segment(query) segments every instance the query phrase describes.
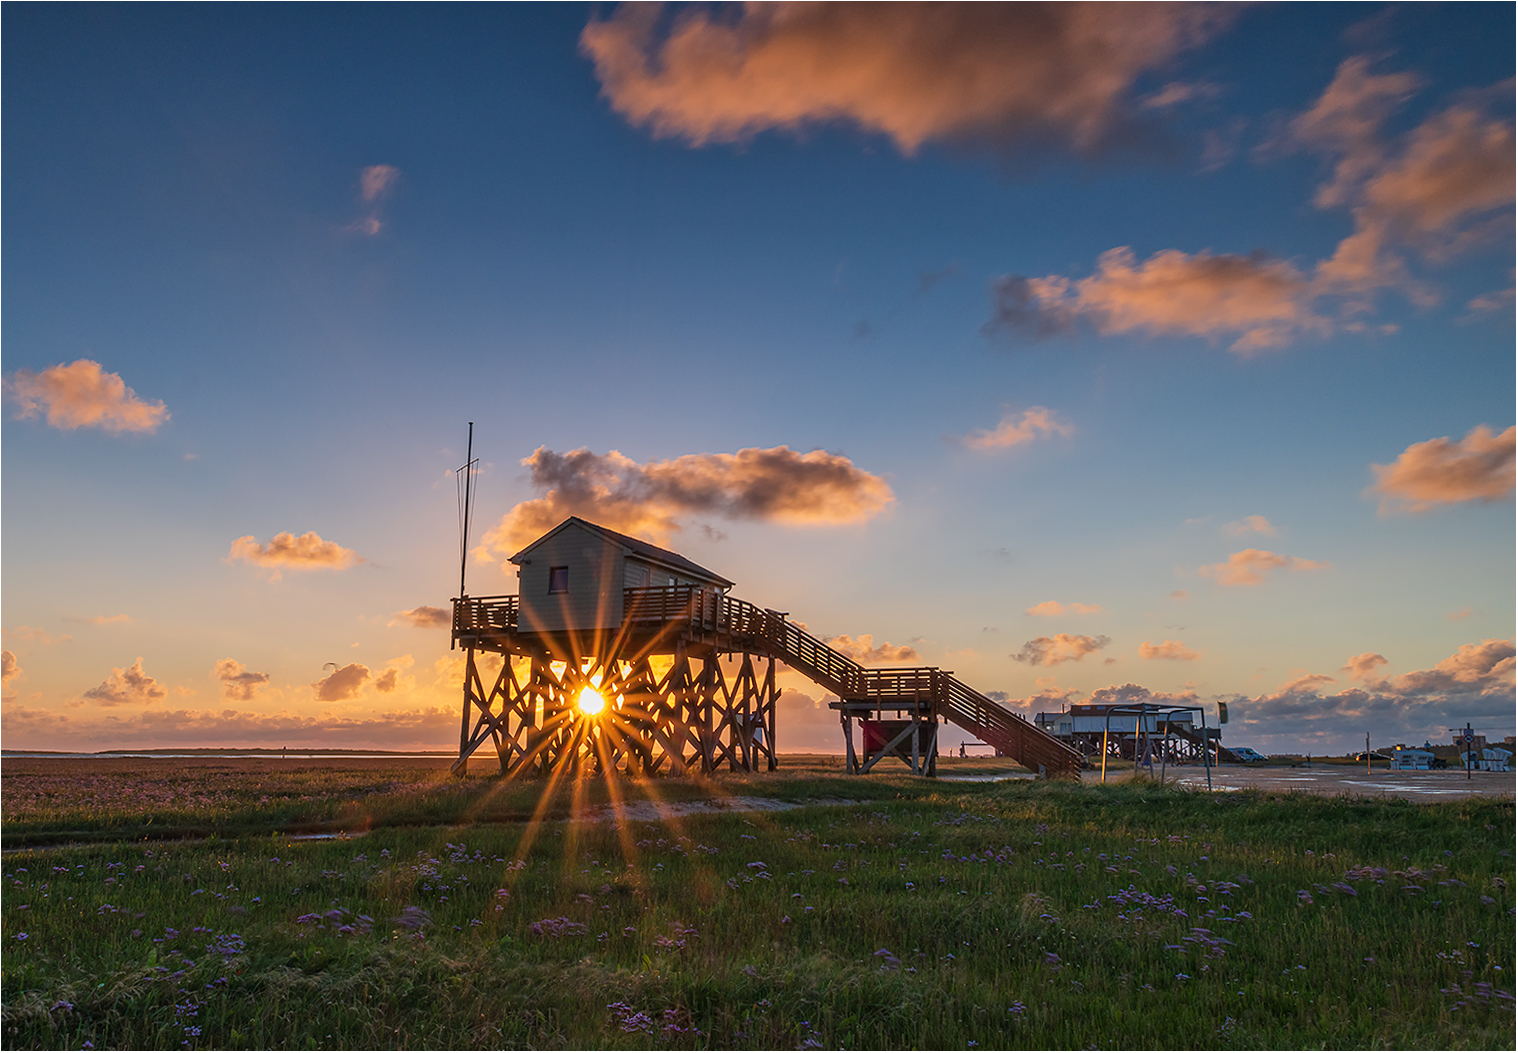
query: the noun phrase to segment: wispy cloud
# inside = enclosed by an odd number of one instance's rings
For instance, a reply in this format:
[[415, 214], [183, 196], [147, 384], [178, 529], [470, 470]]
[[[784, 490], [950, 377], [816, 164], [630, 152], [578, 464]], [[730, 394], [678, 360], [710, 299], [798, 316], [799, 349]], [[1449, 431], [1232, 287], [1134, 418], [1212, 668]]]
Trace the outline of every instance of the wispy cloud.
[[171, 417], [164, 403], [143, 401], [116, 373], [106, 373], [98, 362], [81, 358], [70, 364], [52, 366], [38, 373], [23, 368], [4, 381], [5, 397], [17, 404], [17, 419], [31, 419], [44, 414], [49, 425], [62, 430], [96, 428], [115, 434], [126, 432], [152, 433]]
[[1105, 609], [1099, 605], [1075, 602], [1066, 604], [1053, 600], [1048, 600], [1026, 609], [1025, 613], [1031, 616], [1042, 617], [1053, 617], [1068, 614], [1077, 614], [1082, 615], [1100, 613]]
[[996, 147], [1058, 144], [1082, 153], [1098, 150], [1136, 125], [1130, 91], [1137, 78], [1213, 35], [1233, 18], [1233, 10], [1215, 5], [1151, 4], [1136, 8], [1080, 5], [896, 4], [879, 6], [821, 3], [747, 5], [732, 19], [689, 8], [663, 33], [657, 7], [624, 3], [608, 19], [592, 21], [582, 33], [581, 47], [592, 60], [605, 97], [633, 125], [693, 143], [742, 142], [767, 129], [796, 130], [839, 121], [888, 136], [902, 153], [910, 155], [931, 139]]
[[1110, 644], [1110, 637], [1060, 633], [1053, 636], [1041, 636], [1026, 642], [1018, 652], [1010, 656], [1016, 661], [1038, 666], [1051, 666], [1072, 661], [1078, 661]]
[[1222, 529], [1224, 533], [1237, 536], [1249, 533], [1257, 533], [1268, 536], [1274, 536], [1278, 531], [1264, 516], [1256, 515], [1250, 515], [1241, 520], [1228, 523]]
[[100, 626], [104, 625], [125, 624], [131, 624], [132, 617], [124, 613], [114, 615], [108, 616], [99, 615], [93, 616], [83, 616], [65, 615], [64, 620], [83, 624]]
[[386, 625], [392, 626], [402, 624], [425, 629], [450, 628], [452, 624], [452, 613], [449, 609], [423, 605], [408, 611], [398, 611]]
[[1515, 489], [1515, 439], [1518, 429], [1512, 426], [1496, 436], [1486, 425], [1479, 425], [1457, 443], [1444, 436], [1411, 445], [1390, 465], [1371, 465], [1377, 480], [1366, 492], [1380, 497], [1381, 512], [1423, 512], [1440, 505], [1480, 501], [1491, 502], [1508, 498]]
[[833, 525], [862, 521], [880, 513], [895, 496], [884, 480], [855, 466], [847, 457], [818, 450], [803, 454], [780, 446], [768, 449], [748, 448], [733, 454], [695, 454], [640, 464], [614, 450], [603, 456], [583, 448], [562, 455], [542, 446], [522, 462], [530, 470], [532, 483], [544, 496], [515, 505], [485, 537], [486, 546], [508, 556], [573, 514], [619, 531], [663, 542], [680, 529], [681, 519], [710, 516], [728, 519]]
[[382, 164], [367, 167], [361, 170], [359, 184], [361, 201], [370, 207], [367, 213], [348, 226], [347, 230], [371, 236], [379, 234], [384, 227], [379, 204], [391, 191], [400, 179], [400, 170], [394, 166]]
[[8, 686], [13, 679], [18, 679], [23, 675], [23, 671], [18, 662], [14, 653], [8, 650], [0, 650], [0, 686]]
[[1009, 408], [1005, 410], [996, 428], [990, 430], [978, 429], [960, 440], [971, 449], [984, 450], [1002, 449], [1032, 442], [1038, 438], [1053, 435], [1070, 436], [1075, 428], [1068, 422], [1060, 419], [1054, 411], [1042, 406], [1034, 406], [1019, 413]]
[[1399, 288], [1419, 302], [1431, 302], [1433, 295], [1408, 277], [1405, 258], [1395, 250], [1401, 245], [1438, 262], [1494, 235], [1495, 228], [1479, 221], [1513, 202], [1515, 174], [1513, 127], [1511, 121], [1487, 116], [1465, 101], [1435, 114], [1398, 140], [1388, 141], [1381, 132], [1386, 119], [1420, 86], [1413, 74], [1372, 74], [1368, 56], [1354, 56], [1341, 64], [1333, 82], [1311, 109], [1292, 123], [1295, 139], [1336, 159], [1333, 177], [1319, 187], [1313, 202], [1322, 208], [1350, 207], [1356, 228], [1318, 268], [1318, 280], [1324, 292], [1367, 294], [1382, 288]]
[[1275, 571], [1324, 569], [1330, 567], [1328, 563], [1318, 562], [1252, 548], [1233, 553], [1225, 563], [1201, 566], [1198, 571], [1201, 575], [1215, 579], [1218, 583], [1227, 586], [1251, 586], [1263, 583], [1267, 574]]
[[375, 202], [386, 196], [399, 179], [401, 170], [393, 166], [384, 164], [369, 166], [362, 170], [360, 179], [361, 197], [366, 202]]
[[1140, 659], [1147, 660], [1193, 661], [1200, 658], [1200, 653], [1185, 646], [1181, 641], [1168, 639], [1159, 644], [1154, 644], [1148, 641], [1141, 643], [1138, 650]]
[[71, 641], [72, 637], [67, 634], [54, 635], [40, 628], [25, 625], [21, 625], [4, 630], [4, 635], [7, 639], [44, 646]]

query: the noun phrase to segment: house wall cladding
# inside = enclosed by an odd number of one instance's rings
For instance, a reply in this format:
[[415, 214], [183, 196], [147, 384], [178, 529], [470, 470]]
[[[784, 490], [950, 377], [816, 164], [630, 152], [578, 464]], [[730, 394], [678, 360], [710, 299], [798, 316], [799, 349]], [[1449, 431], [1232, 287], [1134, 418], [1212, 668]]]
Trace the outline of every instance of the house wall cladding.
[[[526, 624], [540, 630], [615, 628], [622, 622], [622, 590], [625, 573], [623, 555], [618, 547], [572, 524], [532, 549], [527, 562], [519, 568], [519, 602]], [[553, 567], [568, 567], [568, 592], [549, 593], [550, 573]]]

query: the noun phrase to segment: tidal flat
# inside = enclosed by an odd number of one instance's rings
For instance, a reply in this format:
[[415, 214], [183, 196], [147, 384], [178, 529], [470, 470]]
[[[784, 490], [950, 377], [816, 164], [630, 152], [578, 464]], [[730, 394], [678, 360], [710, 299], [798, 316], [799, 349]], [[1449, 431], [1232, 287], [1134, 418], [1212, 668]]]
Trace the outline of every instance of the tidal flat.
[[[895, 774], [844, 777], [830, 758], [797, 758], [778, 773], [642, 781], [450, 779], [442, 762], [117, 761], [6, 759], [0, 780], [4, 824], [3, 1023], [7, 1048], [1241, 1048], [1511, 1048], [1514, 1043], [1514, 803], [1497, 797], [1435, 802], [1247, 790], [1214, 794], [1134, 780], [1112, 785], [936, 781]], [[648, 822], [632, 804], [702, 802], [710, 809]], [[990, 773], [997, 761], [948, 763], [944, 773]], [[756, 812], [731, 806], [755, 796], [786, 805]]]

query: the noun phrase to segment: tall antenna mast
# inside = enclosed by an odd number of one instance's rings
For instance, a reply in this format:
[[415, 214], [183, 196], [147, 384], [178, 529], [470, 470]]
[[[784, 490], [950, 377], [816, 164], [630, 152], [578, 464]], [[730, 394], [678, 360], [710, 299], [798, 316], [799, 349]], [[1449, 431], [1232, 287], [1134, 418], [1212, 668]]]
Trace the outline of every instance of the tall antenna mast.
[[460, 597], [466, 596], [466, 576], [468, 556], [468, 546], [471, 512], [472, 479], [475, 461], [472, 456], [472, 438], [473, 422], [469, 422], [465, 465], [456, 470], [456, 477], [463, 472], [461, 520], [461, 546]]

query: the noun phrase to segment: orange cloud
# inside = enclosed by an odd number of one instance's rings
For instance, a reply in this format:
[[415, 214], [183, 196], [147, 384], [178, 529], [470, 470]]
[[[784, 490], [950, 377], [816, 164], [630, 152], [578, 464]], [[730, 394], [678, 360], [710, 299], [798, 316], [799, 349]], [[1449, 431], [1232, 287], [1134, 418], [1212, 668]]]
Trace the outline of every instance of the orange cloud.
[[1349, 659], [1341, 669], [1353, 679], [1368, 679], [1373, 677], [1377, 668], [1387, 664], [1387, 659], [1378, 653], [1370, 652], [1364, 652]]
[[3, 630], [6, 637], [45, 646], [57, 643], [71, 641], [72, 637], [66, 633], [55, 637], [42, 629], [25, 625]]
[[1248, 586], [1261, 584], [1268, 572], [1276, 570], [1310, 570], [1327, 568], [1331, 564], [1276, 554], [1268, 551], [1251, 548], [1232, 554], [1225, 563], [1202, 566], [1198, 572], [1204, 576], [1213, 578], [1220, 584], [1228, 586]]
[[1381, 134], [1386, 119], [1419, 88], [1420, 80], [1409, 74], [1371, 74], [1368, 58], [1356, 55], [1341, 64], [1332, 83], [1313, 107], [1294, 121], [1289, 132], [1295, 141], [1337, 157], [1333, 177], [1319, 188], [1313, 201], [1320, 207], [1351, 207], [1356, 230], [1341, 242], [1332, 257], [1318, 265], [1316, 280], [1321, 292], [1370, 294], [1380, 288], [1399, 287], [1416, 302], [1427, 305], [1437, 297], [1407, 274], [1405, 259], [1393, 249], [1406, 244], [1437, 263], [1493, 235], [1506, 221], [1492, 225], [1490, 214], [1513, 203], [1515, 174], [1512, 121], [1489, 117], [1464, 101], [1437, 113], [1393, 143]]
[[1277, 694], [1299, 694], [1318, 690], [1319, 685], [1334, 683], [1336, 678], [1323, 674], [1307, 674], [1298, 677], [1284, 685], [1278, 690]]
[[401, 623], [424, 629], [441, 628], [452, 628], [452, 614], [450, 610], [431, 606], [420, 606], [409, 611], [401, 611], [396, 613], [388, 624], [392, 626]]
[[1106, 636], [1091, 636], [1060, 633], [1053, 636], [1041, 636], [1026, 642], [1018, 653], [1011, 655], [1013, 660], [1039, 666], [1051, 666], [1071, 661], [1078, 661], [1108, 645], [1112, 641]]
[[215, 661], [211, 675], [223, 682], [225, 695], [229, 700], [248, 701], [253, 699], [258, 688], [268, 683], [270, 678], [267, 674], [249, 671], [234, 659], [229, 658]]
[[132, 617], [123, 613], [110, 616], [65, 616], [65, 620], [92, 625], [127, 624], [131, 623]]
[[312, 531], [298, 537], [288, 532], [277, 533], [266, 545], [260, 544], [252, 534], [236, 539], [232, 544], [227, 558], [229, 562], [239, 560], [259, 566], [275, 568], [274, 578], [278, 578], [280, 568], [303, 570], [310, 569], [345, 569], [363, 560], [355, 552], [334, 542], [323, 540], [316, 532]]
[[370, 677], [370, 670], [362, 664], [354, 663], [335, 669], [332, 673], [311, 685], [315, 689], [317, 701], [339, 701], [357, 697], [360, 693], [363, 685]]
[[1453, 611], [1446, 615], [1447, 620], [1453, 622], [1463, 621], [1469, 617], [1472, 613], [1472, 609], [1468, 606], [1457, 611]]
[[132, 666], [126, 669], [114, 668], [110, 677], [97, 687], [84, 692], [83, 697], [104, 706], [154, 703], [166, 697], [167, 690], [143, 670], [143, 658], [138, 657]]
[[0, 686], [7, 685], [13, 680], [22, 676], [23, 672], [17, 661], [16, 656], [9, 650], [0, 650]]
[[885, 642], [878, 646], [874, 646], [872, 634], [862, 634], [855, 638], [845, 635], [826, 638], [824, 642], [833, 648], [862, 664], [892, 663], [901, 662], [916, 662], [920, 660], [920, 656], [914, 648], [904, 645], [898, 646]]
[[1061, 616], [1067, 613], [1078, 614], [1091, 614], [1103, 612], [1104, 608], [1099, 605], [1078, 603], [1062, 604], [1058, 601], [1045, 601], [1027, 609], [1025, 613], [1032, 616], [1043, 617]]
[[1401, 693], [1511, 694], [1515, 684], [1515, 648], [1512, 640], [1488, 639], [1478, 643], [1461, 645], [1454, 654], [1438, 663], [1432, 670], [1414, 671], [1394, 678], [1389, 682], [1392, 688]]
[[[431, 707], [383, 712], [367, 712], [359, 716], [308, 715], [287, 713], [263, 714], [233, 710], [209, 711], [149, 709], [121, 717], [113, 715], [88, 720], [38, 707], [6, 706], [3, 712], [5, 741], [11, 748], [76, 748], [83, 742], [112, 747], [127, 745], [160, 746], [164, 745], [323, 748], [339, 742], [349, 746], [397, 749], [446, 749], [457, 742], [458, 707]], [[838, 721], [833, 715], [834, 735]]]
[[1318, 189], [1314, 201], [1321, 208], [1348, 205], [1356, 190], [1384, 161], [1386, 151], [1380, 131], [1385, 120], [1421, 86], [1421, 79], [1410, 73], [1371, 74], [1367, 56], [1354, 56], [1341, 63], [1332, 82], [1311, 108], [1293, 120], [1288, 131], [1296, 142], [1339, 155], [1332, 179]]
[[591, 21], [580, 38], [613, 109], [658, 137], [678, 137], [692, 143], [741, 142], [766, 129], [800, 130], [811, 125], [843, 121], [888, 136], [905, 155], [934, 139], [997, 145], [1058, 143], [1082, 152], [1094, 151], [1133, 125], [1128, 94], [1137, 77], [1206, 39], [1232, 19], [1232, 11], [1220, 5], [1151, 4], [1138, 7], [1062, 5], [776, 3], [744, 5], [734, 19], [687, 9], [661, 34], [659, 7], [624, 3], [605, 21]]
[[[1382, 135], [1385, 121], [1420, 85], [1411, 74], [1370, 74], [1367, 58], [1348, 59], [1315, 105], [1290, 124], [1286, 140], [1334, 156], [1334, 173], [1313, 198], [1320, 208], [1350, 208], [1355, 230], [1307, 274], [1283, 260], [1258, 253], [1248, 256], [1162, 249], [1140, 264], [1129, 247], [1113, 248], [1099, 257], [1097, 273], [1078, 282], [1062, 276], [1005, 276], [992, 283], [994, 311], [985, 332], [1018, 332], [1037, 339], [1074, 330], [1082, 322], [1101, 334], [1177, 335], [1232, 340], [1231, 350], [1243, 355], [1283, 345], [1304, 335], [1326, 335], [1335, 331], [1396, 331], [1348, 318], [1369, 310], [1376, 291], [1395, 288], [1422, 307], [1436, 302], [1436, 293], [1411, 276], [1400, 247], [1410, 248], [1437, 263], [1508, 230], [1510, 218], [1499, 213], [1513, 202], [1515, 173], [1513, 126], [1509, 119], [1489, 117], [1465, 101], [1433, 116], [1395, 142]], [[1323, 297], [1341, 297], [1337, 319], [1318, 312]], [[1492, 93], [1509, 99], [1510, 87]]]
[[1230, 349], [1242, 355], [1285, 344], [1303, 332], [1327, 332], [1329, 322], [1313, 312], [1310, 281], [1288, 262], [1258, 254], [1244, 256], [1203, 251], [1192, 255], [1173, 249], [1161, 250], [1140, 264], [1129, 247], [1117, 247], [1100, 255], [1097, 274], [1077, 281], [1053, 275], [1038, 279], [1007, 275], [993, 282], [994, 315], [986, 331], [1014, 330], [1041, 337], [1072, 331], [1082, 321], [1101, 334], [1183, 335], [1214, 339], [1233, 337]]
[[1139, 658], [1147, 660], [1159, 660], [1192, 661], [1200, 657], [1199, 652], [1189, 649], [1180, 641], [1166, 639], [1158, 645], [1145, 641], [1139, 645]]
[[1512, 427], [1495, 436], [1486, 425], [1479, 425], [1458, 442], [1453, 442], [1446, 436], [1411, 445], [1390, 465], [1371, 465], [1378, 481], [1365, 492], [1381, 495], [1381, 511], [1423, 512], [1437, 505], [1460, 503], [1477, 500], [1489, 502], [1504, 499], [1513, 493], [1515, 484], [1515, 440], [1518, 430]]
[[153, 432], [171, 417], [163, 401], [150, 403], [141, 399], [123, 381], [119, 374], [104, 372], [98, 362], [81, 359], [67, 365], [50, 366], [39, 374], [22, 368], [4, 383], [5, 396], [18, 404], [17, 419], [31, 419], [45, 412], [48, 425], [65, 431], [93, 427], [117, 434], [124, 432]]
[[374, 679], [374, 686], [380, 693], [388, 693], [396, 690], [400, 670], [396, 668], [390, 668]]
[[965, 445], [978, 450], [1001, 449], [1033, 441], [1042, 436], [1053, 434], [1069, 436], [1075, 431], [1070, 423], [1060, 420], [1055, 412], [1044, 407], [1035, 406], [1023, 411], [1019, 416], [1009, 409], [1004, 412], [998, 426], [993, 430], [979, 429], [964, 438]]
[[532, 483], [544, 496], [515, 505], [485, 537], [486, 547], [510, 555], [573, 514], [616, 530], [662, 542], [679, 529], [679, 518], [705, 516], [802, 524], [840, 524], [861, 521], [879, 513], [895, 497], [884, 480], [854, 466], [846, 457], [817, 450], [803, 454], [780, 445], [771, 449], [747, 448], [732, 454], [693, 454], [642, 465], [614, 450], [603, 456], [582, 448], [563, 455], [542, 447], [521, 462], [531, 470]]
[[1222, 528], [1224, 532], [1233, 535], [1240, 535], [1252, 532], [1274, 537], [1278, 530], [1264, 517], [1259, 515], [1250, 515], [1239, 521], [1230, 522]]

